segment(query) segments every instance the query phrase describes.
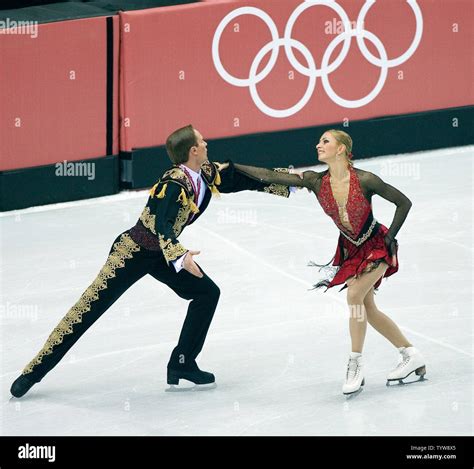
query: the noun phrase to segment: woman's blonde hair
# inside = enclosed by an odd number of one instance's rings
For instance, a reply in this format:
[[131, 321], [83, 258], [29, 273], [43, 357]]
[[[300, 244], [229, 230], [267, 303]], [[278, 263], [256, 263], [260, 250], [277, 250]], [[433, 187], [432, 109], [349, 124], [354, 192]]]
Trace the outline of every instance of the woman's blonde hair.
[[350, 165], [353, 166], [353, 163], [349, 156], [352, 152], [352, 148], [353, 144], [352, 139], [349, 134], [341, 130], [331, 129], [326, 132], [330, 132], [337, 142], [344, 145], [345, 147], [345, 155]]

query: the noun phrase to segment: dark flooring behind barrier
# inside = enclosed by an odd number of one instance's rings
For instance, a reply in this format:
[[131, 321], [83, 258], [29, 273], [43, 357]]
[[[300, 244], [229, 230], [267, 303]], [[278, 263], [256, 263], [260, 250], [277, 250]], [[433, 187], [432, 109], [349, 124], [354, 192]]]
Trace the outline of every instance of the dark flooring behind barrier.
[[127, 11], [183, 4], [195, 3], [200, 0], [108, 0], [86, 1], [53, 2], [50, 0], [45, 1], [41, 0], [5, 0], [0, 3], [0, 21], [35, 21], [39, 23], [44, 23], [100, 16], [105, 16], [113, 14], [117, 14], [119, 10]]
[[58, 161], [58, 164], [0, 172], [0, 211], [4, 211], [75, 200], [85, 199], [113, 194], [119, 192], [119, 161], [117, 156], [108, 156], [100, 158], [73, 162]]

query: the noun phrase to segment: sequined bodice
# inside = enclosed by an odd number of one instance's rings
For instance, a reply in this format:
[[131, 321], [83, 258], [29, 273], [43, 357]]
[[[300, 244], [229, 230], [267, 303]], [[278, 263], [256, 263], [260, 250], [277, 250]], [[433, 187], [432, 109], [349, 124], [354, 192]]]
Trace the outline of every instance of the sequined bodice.
[[[357, 237], [361, 231], [372, 209], [370, 204], [364, 195], [356, 172], [354, 168], [349, 165], [350, 176], [349, 191], [346, 203], [344, 207], [340, 208], [334, 197], [330, 182], [330, 176], [329, 171], [322, 177], [321, 186], [319, 191], [317, 197], [325, 213], [332, 218], [339, 229], [352, 237]], [[354, 232], [350, 231], [351, 226]]]

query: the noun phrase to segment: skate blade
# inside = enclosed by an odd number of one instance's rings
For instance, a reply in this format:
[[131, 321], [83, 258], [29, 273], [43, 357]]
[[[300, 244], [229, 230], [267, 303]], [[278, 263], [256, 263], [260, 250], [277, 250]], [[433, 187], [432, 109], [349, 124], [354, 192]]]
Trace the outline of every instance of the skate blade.
[[170, 387], [164, 390], [165, 392], [174, 393], [179, 393], [207, 391], [214, 389], [218, 386], [215, 382], [214, 383], [204, 384], [194, 384], [190, 386], [188, 385], [170, 385]]
[[408, 381], [407, 382], [405, 377], [405, 379], [395, 380], [387, 380], [386, 387], [402, 386], [421, 382], [428, 381], [428, 379], [423, 377], [419, 378], [414, 380]]
[[[393, 386], [400, 386], [417, 383], [417, 382], [428, 381], [428, 380], [429, 379], [425, 378], [426, 371], [426, 367], [424, 366], [418, 369], [413, 371], [403, 378], [399, 379], [397, 379], [387, 380], [386, 386], [388, 387]], [[419, 376], [418, 379], [411, 379], [411, 377], [409, 381], [406, 381], [414, 372], [416, 376]]]

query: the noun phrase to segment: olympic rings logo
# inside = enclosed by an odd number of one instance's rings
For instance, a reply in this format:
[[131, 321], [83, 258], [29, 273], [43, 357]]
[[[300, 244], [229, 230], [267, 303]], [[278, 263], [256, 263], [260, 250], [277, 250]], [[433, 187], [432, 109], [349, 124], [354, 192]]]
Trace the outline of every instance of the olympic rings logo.
[[[377, 36], [363, 28], [365, 18], [370, 8], [375, 4], [376, 0], [367, 0], [360, 11], [356, 23], [356, 29], [352, 28], [345, 10], [334, 0], [305, 0], [292, 13], [285, 28], [284, 37], [280, 39], [276, 24], [266, 12], [256, 7], [241, 7], [229, 13], [222, 19], [215, 32], [212, 44], [212, 55], [214, 64], [221, 77], [230, 84], [239, 87], [249, 87], [250, 94], [255, 104], [264, 114], [276, 118], [284, 118], [296, 114], [308, 103], [314, 92], [317, 77], [321, 77], [324, 89], [333, 102], [344, 108], [358, 108], [370, 103], [380, 92], [384, 86], [389, 68], [400, 65], [411, 57], [419, 45], [423, 31], [423, 18], [416, 0], [406, 0], [413, 11], [416, 21], [416, 31], [410, 47], [397, 58], [388, 59], [385, 47]], [[261, 19], [269, 28], [272, 38], [256, 55], [251, 65], [248, 78], [242, 79], [230, 75], [222, 64], [219, 51], [219, 45], [222, 34], [229, 22], [242, 15], [252, 15]], [[332, 88], [328, 77], [331, 72], [335, 71], [347, 56], [353, 35], [356, 37], [359, 48], [366, 60], [381, 69], [379, 80], [372, 91], [360, 99], [348, 100], [338, 96]], [[292, 38], [292, 32], [296, 21], [303, 12], [316, 5], [325, 5], [338, 13], [345, 30], [334, 38], [328, 46], [322, 58], [321, 68], [317, 68], [312, 54], [304, 44]], [[269, 75], [277, 61], [280, 47], [284, 47], [285, 52], [290, 63], [298, 72], [308, 77], [308, 85], [304, 95], [297, 104], [286, 109], [274, 109], [263, 102], [257, 91], [257, 85]], [[366, 47], [364, 39], [371, 41], [378, 51], [379, 57], [375, 57]], [[344, 42], [339, 56], [330, 63], [331, 55], [338, 44]], [[271, 51], [269, 62], [261, 71], [257, 73], [263, 57]], [[297, 49], [305, 59], [307, 66], [299, 63], [292, 50]]]

